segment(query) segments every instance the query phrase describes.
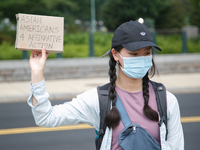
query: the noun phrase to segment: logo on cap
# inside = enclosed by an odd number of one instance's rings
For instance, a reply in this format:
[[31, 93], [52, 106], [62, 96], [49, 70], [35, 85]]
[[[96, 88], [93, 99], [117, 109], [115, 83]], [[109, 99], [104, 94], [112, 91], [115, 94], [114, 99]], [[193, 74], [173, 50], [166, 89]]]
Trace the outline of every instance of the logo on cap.
[[146, 32], [140, 32], [141, 35], [144, 36], [146, 35]]

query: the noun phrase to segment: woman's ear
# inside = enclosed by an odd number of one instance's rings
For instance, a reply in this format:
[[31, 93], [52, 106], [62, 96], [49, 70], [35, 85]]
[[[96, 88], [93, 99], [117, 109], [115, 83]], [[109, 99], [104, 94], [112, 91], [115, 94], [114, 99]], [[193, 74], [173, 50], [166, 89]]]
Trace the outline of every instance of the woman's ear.
[[111, 52], [115, 61], [119, 61], [119, 55], [117, 51], [113, 48], [112, 47]]

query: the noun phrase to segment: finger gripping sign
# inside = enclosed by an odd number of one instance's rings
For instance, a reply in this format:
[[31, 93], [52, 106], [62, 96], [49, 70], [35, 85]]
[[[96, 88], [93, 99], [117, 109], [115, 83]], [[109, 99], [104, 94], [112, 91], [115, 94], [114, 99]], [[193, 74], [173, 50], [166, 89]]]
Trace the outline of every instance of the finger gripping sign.
[[62, 17], [47, 16], [39, 15], [26, 14], [18, 13], [20, 14], [16, 14], [17, 26], [16, 40], [15, 44], [15, 48], [20, 50], [37, 51], [41, 51], [44, 46], [48, 52], [56, 53], [60, 53], [63, 52], [64, 31], [64, 18]]

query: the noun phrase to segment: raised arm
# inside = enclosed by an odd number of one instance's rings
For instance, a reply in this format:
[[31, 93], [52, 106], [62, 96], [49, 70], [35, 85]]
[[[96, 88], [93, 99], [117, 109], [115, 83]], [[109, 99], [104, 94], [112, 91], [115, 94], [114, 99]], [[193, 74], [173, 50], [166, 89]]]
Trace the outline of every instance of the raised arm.
[[99, 128], [99, 106], [97, 90], [96, 88], [87, 91], [79, 95], [71, 101], [58, 105], [52, 106], [50, 101], [48, 100], [49, 96], [48, 92], [46, 92], [45, 87], [45, 81], [43, 77], [43, 73], [48, 55], [49, 54], [45, 52], [47, 51], [43, 47], [42, 52], [32, 52], [32, 53], [30, 57], [31, 79], [32, 85], [30, 85], [31, 92], [29, 97], [27, 101], [29, 106], [32, 108], [32, 113], [34, 117], [35, 121], [38, 126], [48, 127], [52, 127], [63, 126], [69, 124], [76, 125], [74, 124], [82, 123], [86, 123], [93, 126], [98, 130]]
[[[30, 56], [30, 62], [29, 60], [31, 71], [31, 83], [34, 84], [42, 81], [44, 77], [43, 76], [43, 72], [45, 67], [47, 56], [48, 58], [48, 53], [46, 53], [46, 49], [44, 48], [43, 47], [42, 52], [39, 52], [33, 51]], [[38, 102], [34, 96], [32, 98], [32, 102], [33, 106], [36, 106]]]

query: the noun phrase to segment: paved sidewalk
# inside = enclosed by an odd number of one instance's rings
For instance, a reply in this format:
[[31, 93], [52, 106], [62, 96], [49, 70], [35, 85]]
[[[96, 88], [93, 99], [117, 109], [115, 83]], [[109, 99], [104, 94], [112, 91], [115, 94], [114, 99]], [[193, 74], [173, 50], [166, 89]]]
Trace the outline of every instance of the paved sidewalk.
[[[64, 100], [71, 99], [76, 96], [76, 95], [81, 93], [92, 88], [94, 88], [99, 85], [102, 85], [108, 82], [109, 82], [109, 78], [96, 78], [74, 79], [52, 80], [47, 80], [46, 83], [46, 90], [50, 95], [50, 100]], [[188, 73], [183, 74], [169, 74], [152, 77], [154, 78], [152, 80], [156, 81], [161, 82], [166, 86], [167, 90], [173, 93], [191, 93], [200, 92], [200, 73]], [[15, 102], [24, 102], [26, 101], [28, 97], [30, 92], [30, 88], [29, 86], [30, 82], [24, 81], [22, 82], [6, 82], [0, 83], [0, 103]]]

